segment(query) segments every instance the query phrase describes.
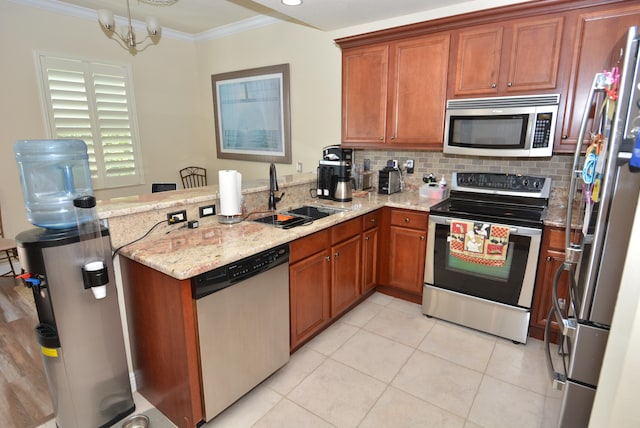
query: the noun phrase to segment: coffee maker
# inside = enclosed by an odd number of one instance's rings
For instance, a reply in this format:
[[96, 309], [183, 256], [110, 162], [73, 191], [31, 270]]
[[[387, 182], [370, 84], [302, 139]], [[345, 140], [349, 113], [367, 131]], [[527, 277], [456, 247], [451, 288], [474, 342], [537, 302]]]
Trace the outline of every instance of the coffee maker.
[[319, 161], [317, 183], [317, 196], [322, 199], [329, 199], [340, 202], [347, 202], [352, 200], [352, 189], [351, 174], [353, 155], [353, 150], [334, 145], [323, 148], [323, 158]]

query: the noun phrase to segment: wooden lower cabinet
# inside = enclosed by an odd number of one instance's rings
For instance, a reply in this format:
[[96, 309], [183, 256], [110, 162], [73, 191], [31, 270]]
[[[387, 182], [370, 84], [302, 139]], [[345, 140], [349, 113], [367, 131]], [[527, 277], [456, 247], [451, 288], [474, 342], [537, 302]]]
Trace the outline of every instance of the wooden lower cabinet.
[[426, 244], [428, 220], [428, 213], [401, 209], [389, 208], [386, 214], [386, 220], [389, 224], [384, 247], [381, 253], [382, 260], [386, 260], [379, 290], [416, 303], [421, 303], [424, 279], [424, 269], [426, 253]]
[[378, 238], [381, 209], [344, 222], [330, 228], [299, 239], [289, 244], [291, 249], [289, 270], [290, 284], [290, 345], [293, 352], [374, 291], [378, 278]]
[[291, 256], [289, 270], [290, 294], [290, 349], [295, 349], [328, 324], [330, 319], [330, 297], [331, 277], [330, 250], [329, 246], [330, 238], [329, 231], [325, 230], [295, 241], [290, 244]]
[[133, 366], [138, 391], [152, 404], [171, 420], [178, 428], [195, 428], [203, 419], [203, 408], [201, 396], [195, 302], [192, 298], [190, 280], [178, 280], [124, 257], [120, 257], [123, 286]]
[[334, 317], [339, 315], [343, 312], [359, 297], [361, 290], [361, 236], [358, 234], [346, 240], [332, 246], [331, 251], [332, 256], [331, 269], [332, 273], [331, 288], [331, 316]]
[[[530, 323], [529, 336], [542, 340], [544, 339], [544, 331], [552, 304], [552, 289], [556, 273], [565, 260], [565, 232], [563, 228], [545, 227], [543, 234], [543, 240], [540, 255]], [[562, 309], [566, 310], [569, 303], [569, 291], [568, 287], [569, 281], [568, 272], [564, 271], [561, 275], [558, 290], [558, 296], [560, 300]], [[550, 342], [558, 343], [561, 335], [559, 326], [554, 319], [550, 328]]]
[[381, 214], [382, 210], [380, 209], [363, 216], [362, 255], [362, 293], [364, 294], [374, 289], [378, 283], [378, 258], [380, 229], [379, 227]]

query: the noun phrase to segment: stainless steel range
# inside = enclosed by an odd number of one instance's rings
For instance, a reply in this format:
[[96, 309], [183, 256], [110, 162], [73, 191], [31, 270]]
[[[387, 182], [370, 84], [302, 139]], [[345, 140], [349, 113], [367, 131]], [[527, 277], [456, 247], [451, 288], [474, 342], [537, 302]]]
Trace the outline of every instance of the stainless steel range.
[[430, 209], [422, 309], [425, 315], [442, 319], [510, 339], [515, 342], [526, 343], [544, 218], [546, 214], [551, 185], [551, 178], [508, 174], [486, 173], [453, 173], [452, 186], [449, 198]]

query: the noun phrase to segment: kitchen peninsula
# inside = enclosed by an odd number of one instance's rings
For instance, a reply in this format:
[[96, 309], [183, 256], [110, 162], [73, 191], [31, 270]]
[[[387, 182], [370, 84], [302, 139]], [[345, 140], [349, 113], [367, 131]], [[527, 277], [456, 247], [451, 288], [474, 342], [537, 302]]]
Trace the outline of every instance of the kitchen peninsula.
[[[251, 213], [266, 212], [268, 182], [245, 183], [242, 194], [249, 220], [232, 225], [219, 223], [215, 216], [200, 219], [200, 227], [195, 229], [186, 228], [184, 223], [169, 225], [166, 220], [167, 214], [179, 210], [186, 210], [188, 220], [197, 218], [199, 207], [217, 203], [219, 191], [215, 186], [104, 201], [99, 204], [99, 215], [108, 221], [114, 249], [122, 246], [120, 265], [132, 360], [138, 391], [177, 425], [193, 427], [205, 418], [202, 394], [200, 348], [198, 339], [198, 314], [196, 301], [193, 297], [190, 278], [282, 244], [293, 242], [316, 243], [324, 251], [329, 251], [324, 242], [353, 242], [360, 248], [360, 240], [366, 240], [377, 230], [378, 213], [383, 206], [402, 212], [407, 210], [420, 211], [426, 216], [429, 208], [440, 200], [423, 198], [415, 191], [385, 195], [367, 193], [347, 203], [321, 202], [343, 210], [335, 214], [292, 229], [283, 229], [252, 221]], [[280, 204], [282, 209], [318, 203], [308, 195], [316, 182], [315, 174], [298, 174], [280, 178], [279, 187], [287, 195]], [[312, 337], [373, 292], [374, 288], [361, 292], [358, 281], [354, 295], [346, 295], [338, 311], [333, 310], [295, 343], [292, 338], [292, 350]], [[303, 250], [296, 251], [292, 246], [292, 258], [301, 258]], [[142, 240], [126, 246], [152, 229], [151, 233]], [[377, 265], [378, 245], [374, 247], [373, 262]], [[318, 287], [330, 287], [318, 280]], [[349, 239], [340, 240], [346, 231]], [[292, 315], [292, 329], [296, 317]], [[356, 271], [356, 281], [361, 275]], [[308, 320], [300, 320], [300, 326]]]
[[[291, 347], [292, 352], [370, 295], [376, 287], [343, 287], [330, 277], [325, 284], [322, 276], [313, 276], [314, 286], [323, 289], [314, 291], [314, 305], [321, 305], [310, 310], [296, 292], [296, 269], [314, 258], [321, 260], [334, 255], [334, 249], [352, 249], [351, 256], [357, 258], [357, 263], [348, 263], [346, 282], [362, 284], [359, 268], [366, 258], [365, 247], [375, 254], [366, 266], [379, 272], [376, 284], [384, 291], [417, 302], [420, 296], [402, 289], [385, 286], [390, 270], [389, 240], [385, 236], [395, 217], [404, 226], [413, 226], [417, 244], [427, 244], [417, 235], [426, 236], [426, 220], [430, 208], [441, 200], [420, 197], [416, 188], [391, 195], [365, 193], [346, 203], [319, 201], [308, 196], [317, 181], [314, 173], [280, 177], [280, 190], [287, 194], [280, 205], [283, 210], [305, 204], [310, 205], [321, 203], [345, 210], [299, 227], [284, 229], [248, 220], [233, 225], [221, 224], [215, 216], [200, 219], [200, 227], [195, 229], [184, 228], [184, 224], [166, 225], [167, 213], [185, 209], [188, 219], [197, 219], [198, 207], [217, 203], [218, 190], [215, 186], [105, 201], [98, 205], [100, 216], [108, 221], [114, 248], [122, 246], [120, 264], [131, 347], [132, 363], [139, 392], [179, 426], [195, 426], [204, 419], [201, 387], [197, 308], [192, 293], [191, 278], [209, 271], [282, 244], [291, 243], [290, 287]], [[266, 211], [269, 184], [265, 182], [245, 183], [242, 188], [247, 213]], [[149, 236], [130, 245], [124, 244], [141, 236], [158, 223]], [[420, 265], [412, 278], [418, 278], [421, 285], [424, 266]], [[295, 306], [304, 307], [303, 316], [295, 312]], [[550, 222], [557, 215], [553, 214], [546, 218]], [[341, 296], [337, 303], [334, 296]]]

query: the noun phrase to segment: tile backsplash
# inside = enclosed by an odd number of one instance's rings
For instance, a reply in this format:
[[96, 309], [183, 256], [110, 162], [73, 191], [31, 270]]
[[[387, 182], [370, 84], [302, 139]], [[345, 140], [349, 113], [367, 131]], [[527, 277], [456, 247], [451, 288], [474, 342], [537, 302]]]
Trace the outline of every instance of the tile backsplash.
[[[423, 184], [422, 179], [423, 175], [434, 174], [439, 181], [444, 175], [445, 180], [450, 184], [452, 172], [493, 172], [552, 177], [552, 189], [551, 202], [558, 201], [564, 201], [570, 184], [570, 171], [573, 161], [573, 155], [555, 155], [549, 158], [486, 158], [444, 154], [440, 152], [410, 151], [358, 150], [354, 150], [354, 163], [358, 168], [362, 168], [364, 159], [371, 159], [371, 171], [377, 171], [383, 168], [388, 160], [396, 159], [401, 167], [407, 159], [413, 159], [415, 164], [413, 174], [404, 174], [405, 186], [410, 188], [419, 187]], [[377, 187], [377, 174], [374, 174], [374, 186]]]

